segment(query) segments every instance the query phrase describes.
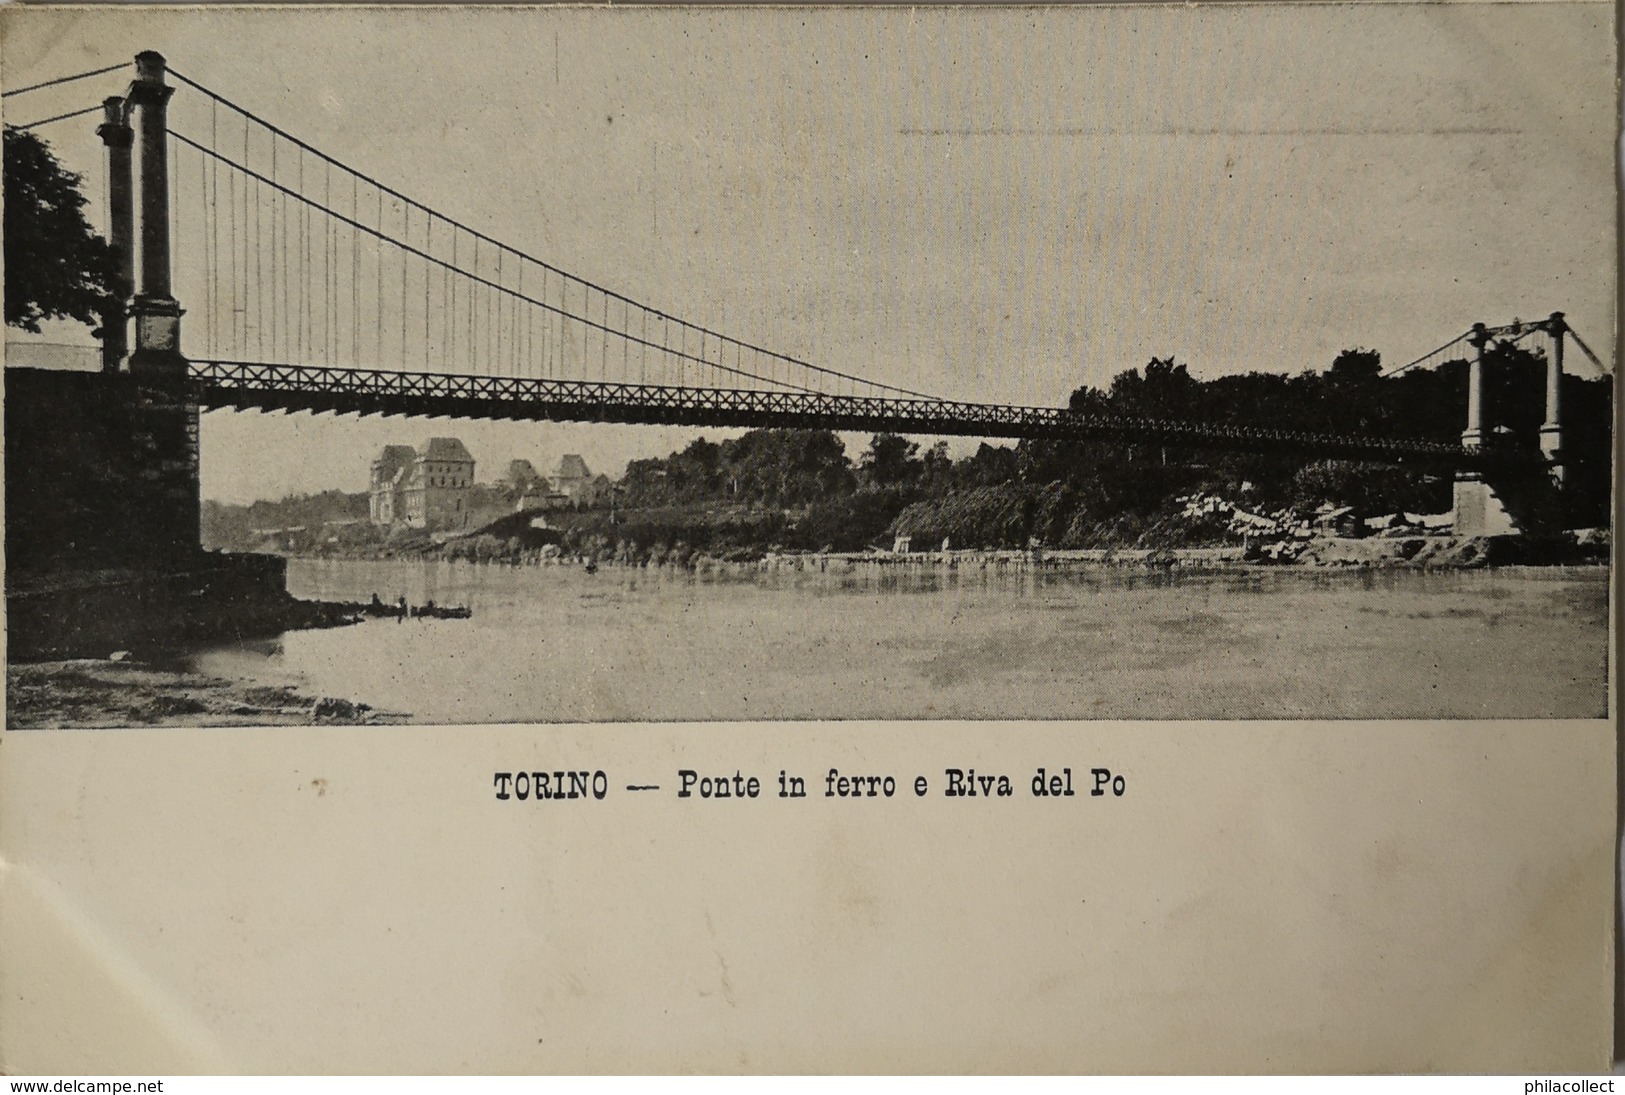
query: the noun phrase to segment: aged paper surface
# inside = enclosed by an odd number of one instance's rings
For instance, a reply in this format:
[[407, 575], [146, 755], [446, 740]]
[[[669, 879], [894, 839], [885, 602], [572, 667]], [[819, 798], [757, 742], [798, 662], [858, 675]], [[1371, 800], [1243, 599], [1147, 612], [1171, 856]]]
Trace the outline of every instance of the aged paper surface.
[[[6, 739], [6, 1051], [12, 1071], [291, 1071], [1520, 1072], [1605, 1069], [1610, 1044], [1613, 745], [1606, 726], [1483, 722], [1455, 726], [1235, 724], [477, 728], [24, 734]], [[1123, 799], [924, 799], [683, 802], [622, 792], [625, 782], [669, 782], [679, 766], [705, 771], [928, 774], [935, 789], [945, 766], [1025, 774], [1066, 765], [1127, 773]], [[602, 767], [617, 783], [604, 802], [495, 802], [489, 772], [551, 766]]]
[[[1182, 582], [1139, 569], [1032, 575], [1043, 551], [955, 553], [933, 551], [909, 580], [802, 576], [692, 584], [640, 559], [541, 569], [570, 611], [532, 630], [455, 631], [460, 620], [380, 621], [198, 655], [195, 674], [253, 673], [257, 689], [283, 697], [284, 664], [325, 697], [352, 685], [399, 724], [219, 726], [189, 697], [128, 707], [132, 728], [66, 703], [0, 741], [0, 1068], [9, 1073], [1097, 1072], [1538, 1072], [1606, 1069], [1612, 1040], [1616, 766], [1606, 576], [1599, 568], [1405, 572], [1232, 569]], [[213, 163], [228, 155], [382, 235], [392, 210], [304, 154], [269, 165], [272, 143], [186, 92], [212, 88], [425, 202], [600, 282], [895, 387], [1040, 408], [1171, 350], [1218, 375], [1326, 367], [1339, 352], [1379, 341], [1395, 366], [1477, 320], [1510, 342], [1557, 308], [1610, 366], [1614, 316], [1613, 9], [1607, 4], [990, 10], [9, 10], [0, 15], [0, 73], [7, 90], [158, 50], [187, 82], [174, 105], [175, 290], [194, 361], [382, 362], [422, 371], [482, 344], [415, 307], [442, 287], [414, 266], [368, 262], [361, 243], [307, 228], [297, 203], [240, 219]], [[486, 423], [220, 411], [203, 415], [202, 497], [239, 504], [326, 487], [325, 468], [367, 462], [401, 437], [464, 435], [484, 466], [517, 435]], [[632, 334], [633, 304], [562, 281], [521, 291], [590, 330], [584, 346], [519, 331], [491, 298], [498, 359], [645, 380], [650, 363], [590, 332]], [[595, 471], [682, 448], [698, 427], [546, 424], [548, 453], [582, 450]], [[282, 313], [246, 294], [251, 227], [285, 263], [289, 238], [322, 250], [322, 298]], [[310, 598], [395, 601], [394, 577], [297, 559], [288, 572]], [[514, 599], [508, 570], [469, 593], [432, 567], [400, 596], [468, 598], [483, 628]], [[79, 350], [48, 332], [7, 345], [8, 367], [62, 367]], [[448, 239], [400, 206], [408, 262], [446, 266]], [[698, 335], [675, 354], [692, 365], [744, 370], [746, 350]], [[514, 268], [467, 255], [454, 267], [518, 299]], [[536, 773], [582, 773], [583, 795], [538, 801]], [[99, 147], [75, 152], [50, 132], [98, 202]], [[780, 774], [805, 780], [806, 798], [781, 798]], [[8, 123], [44, 118], [6, 101]]]

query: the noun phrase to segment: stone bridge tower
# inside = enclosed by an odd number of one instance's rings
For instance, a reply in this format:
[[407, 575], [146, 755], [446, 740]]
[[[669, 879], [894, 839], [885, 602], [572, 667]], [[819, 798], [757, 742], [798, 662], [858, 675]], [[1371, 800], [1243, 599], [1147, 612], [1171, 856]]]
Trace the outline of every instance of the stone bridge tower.
[[[1540, 462], [1531, 462], [1521, 469], [1514, 463], [1490, 473], [1478, 467], [1458, 472], [1454, 488], [1454, 530], [1462, 536], [1494, 536], [1556, 531], [1561, 525], [1561, 491], [1564, 481], [1561, 394], [1566, 323], [1563, 312], [1556, 312], [1536, 326], [1545, 331], [1550, 341], [1545, 386], [1545, 413], [1539, 437]], [[1468, 451], [1483, 452], [1495, 443], [1496, 432], [1485, 416], [1485, 392], [1488, 348], [1494, 336], [1484, 324], [1477, 323], [1469, 338], [1475, 354], [1469, 364], [1466, 425], [1460, 442]]]
[[199, 522], [198, 406], [190, 394], [186, 360], [180, 351], [180, 319], [184, 312], [171, 293], [167, 105], [175, 89], [167, 84], [165, 58], [150, 50], [135, 57], [136, 75], [123, 102], [113, 98], [104, 103], [106, 119], [98, 131], [103, 140], [109, 172], [110, 241], [118, 256], [122, 290], [134, 293], [129, 300], [114, 302], [104, 325], [104, 370], [128, 374], [131, 400], [131, 442], [141, 527], [133, 529], [132, 555], [154, 563], [175, 564], [200, 553]]

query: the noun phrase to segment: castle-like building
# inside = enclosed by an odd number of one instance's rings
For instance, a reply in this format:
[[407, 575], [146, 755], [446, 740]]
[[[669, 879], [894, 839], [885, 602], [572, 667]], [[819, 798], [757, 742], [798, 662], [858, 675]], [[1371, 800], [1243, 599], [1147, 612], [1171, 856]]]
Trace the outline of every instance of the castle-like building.
[[516, 459], [509, 466], [508, 481], [515, 494], [515, 510], [520, 511], [578, 508], [592, 505], [606, 497], [610, 486], [607, 476], [593, 476], [582, 456], [575, 454], [565, 454], [546, 477], [537, 473], [529, 461]]
[[370, 482], [370, 516], [373, 523], [436, 530], [461, 530], [470, 527], [469, 490], [474, 481], [475, 460], [458, 438], [435, 437], [417, 449], [402, 445], [387, 445], [372, 463]]
[[[386, 445], [370, 465], [369, 514], [374, 526], [403, 526], [434, 531], [455, 532], [476, 528], [502, 515], [503, 509], [515, 512], [586, 508], [607, 499], [612, 488], [607, 476], [592, 474], [580, 454], [565, 454], [548, 475], [539, 474], [530, 460], [512, 459], [504, 476], [493, 486], [474, 492], [475, 458], [458, 438], [436, 437], [417, 449], [404, 445]], [[482, 512], [472, 512], [477, 504]]]

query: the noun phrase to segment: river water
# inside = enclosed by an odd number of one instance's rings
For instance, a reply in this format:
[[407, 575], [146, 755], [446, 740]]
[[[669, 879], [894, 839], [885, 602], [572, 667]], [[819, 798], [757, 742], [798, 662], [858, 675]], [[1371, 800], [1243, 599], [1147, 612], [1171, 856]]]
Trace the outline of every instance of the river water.
[[592, 575], [575, 566], [514, 567], [442, 562], [293, 560], [289, 588], [298, 596], [334, 600], [397, 599], [472, 607], [472, 620], [370, 620], [356, 627], [287, 633], [276, 640], [214, 647], [194, 656], [197, 670], [360, 701], [421, 723], [789, 719], [1591, 717], [1606, 715], [1608, 579], [1602, 569], [1511, 569], [1449, 572], [1256, 569], [1197, 574], [1105, 566], [1067, 572], [856, 565], [842, 573], [786, 570], [713, 574], [607, 567]]

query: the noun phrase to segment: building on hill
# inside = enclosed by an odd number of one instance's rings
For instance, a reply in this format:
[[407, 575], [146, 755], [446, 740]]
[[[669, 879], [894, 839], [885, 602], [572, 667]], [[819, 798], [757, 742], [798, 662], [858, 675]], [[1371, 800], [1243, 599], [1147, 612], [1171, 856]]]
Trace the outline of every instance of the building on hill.
[[521, 494], [538, 486], [545, 486], [544, 480], [529, 460], [518, 458], [509, 461], [503, 480], [503, 485]]
[[501, 485], [514, 498], [514, 512], [538, 512], [589, 507], [608, 497], [613, 484], [605, 475], [593, 475], [583, 458], [578, 454], [565, 454], [546, 477], [536, 474], [530, 461], [515, 458], [509, 465]]
[[461, 441], [455, 438], [431, 438], [417, 453], [403, 493], [405, 504], [405, 523], [412, 527], [438, 530], [467, 528], [471, 524], [467, 503], [468, 490], [474, 479], [475, 461]]
[[404, 485], [417, 454], [412, 447], [404, 445], [386, 445], [380, 454], [371, 464], [369, 514], [372, 524], [387, 526], [404, 519]]
[[516, 499], [514, 507], [515, 512], [537, 512], [569, 508], [570, 500], [566, 495], [553, 492], [545, 479], [520, 493]]
[[569, 505], [578, 506], [590, 505], [595, 500], [596, 486], [593, 476], [583, 458], [577, 454], [565, 454], [547, 479], [553, 495], [564, 495]]
[[400, 524], [429, 530], [461, 530], [471, 525], [467, 494], [474, 481], [475, 461], [459, 438], [430, 438], [419, 450], [397, 445], [387, 446], [372, 464], [370, 516], [375, 524], [389, 525]]

